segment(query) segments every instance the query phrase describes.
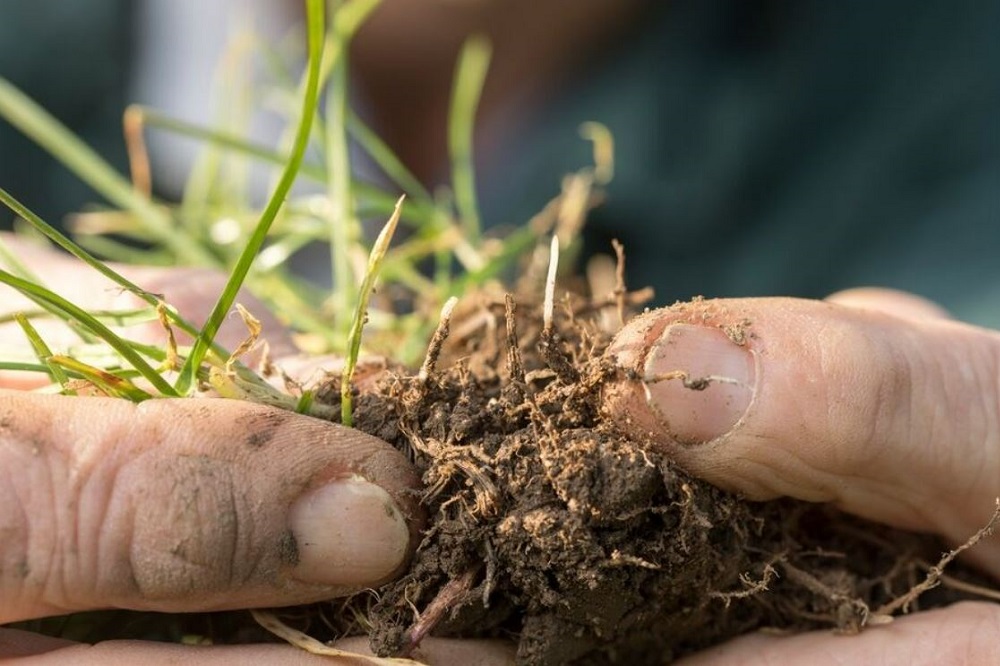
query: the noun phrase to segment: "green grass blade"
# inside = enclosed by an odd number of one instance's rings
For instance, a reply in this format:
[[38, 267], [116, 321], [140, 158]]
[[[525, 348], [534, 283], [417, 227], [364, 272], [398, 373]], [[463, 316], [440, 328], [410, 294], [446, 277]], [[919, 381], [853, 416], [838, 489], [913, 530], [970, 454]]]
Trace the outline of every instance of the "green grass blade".
[[359, 355], [363, 329], [366, 321], [369, 301], [377, 279], [381, 265], [399, 220], [403, 197], [400, 197], [394, 212], [380, 233], [372, 247], [350, 329], [348, 339], [348, 350], [342, 375], [341, 388], [341, 419], [343, 424], [350, 427], [352, 423], [352, 403], [351, 384]]
[[473, 159], [473, 143], [475, 119], [491, 56], [491, 46], [483, 36], [474, 36], [467, 40], [460, 55], [453, 84], [448, 124], [448, 143], [452, 167], [452, 179], [457, 209], [467, 236], [470, 242], [477, 246], [481, 235], [481, 229]]
[[314, 402], [315, 392], [311, 390], [305, 390], [299, 398], [295, 406], [295, 412], [299, 414], [309, 414], [309, 413]]
[[348, 40], [354, 35], [382, 0], [350, 0], [346, 2], [339, 2], [340, 6], [334, 17], [334, 25], [335, 31]]
[[[278, 165], [287, 164], [288, 156], [265, 146], [224, 130], [204, 126], [171, 117], [153, 109], [145, 107], [136, 107], [141, 114], [144, 122], [147, 126], [165, 130], [181, 136], [202, 141], [243, 154], [263, 162]], [[314, 164], [302, 163], [300, 170], [301, 174], [313, 180], [321, 182], [325, 180], [325, 171], [323, 167]]]
[[[282, 166], [288, 162], [288, 155], [223, 130], [203, 126], [170, 117], [156, 111], [141, 106], [140, 110], [146, 125], [196, 140], [208, 142], [265, 163]], [[418, 192], [422, 187], [415, 178], [407, 182], [407, 177], [396, 171], [389, 172], [389, 162], [394, 161], [404, 168], [385, 146], [386, 154], [372, 155], [378, 165], [409, 195], [416, 198], [405, 203], [401, 220], [410, 220], [422, 226], [433, 223], [437, 214], [432, 197], [425, 200]], [[355, 179], [352, 186], [356, 201], [356, 214], [362, 217], [373, 215], [388, 216], [393, 210], [396, 196], [374, 185]], [[327, 166], [303, 162], [300, 168], [300, 174], [308, 179], [322, 183], [327, 183]], [[353, 135], [365, 151], [376, 150], [373, 146], [361, 140], [358, 135]]]
[[[157, 320], [156, 312], [152, 307], [128, 310], [89, 310], [90, 314], [100, 321], [119, 327], [124, 327], [152, 322]], [[16, 322], [16, 315], [22, 315], [30, 320], [54, 316], [51, 312], [43, 310], [28, 311], [23, 310], [18, 313], [0, 315], [0, 324]]]
[[327, 42], [331, 56], [330, 63], [332, 67], [327, 91], [324, 144], [327, 163], [327, 193], [331, 205], [328, 234], [333, 288], [332, 300], [334, 312], [338, 315], [334, 323], [336, 331], [345, 332], [349, 329], [340, 322], [347, 322], [342, 315], [348, 311], [351, 298], [357, 287], [351, 259], [362, 238], [361, 224], [356, 214], [347, 126], [348, 122], [348, 46], [355, 32], [378, 4], [378, 0], [353, 0], [339, 4]]
[[177, 265], [169, 254], [152, 250], [140, 249], [128, 244], [119, 242], [107, 236], [81, 234], [76, 236], [76, 243], [84, 250], [92, 254], [100, 255], [110, 261], [138, 266], [159, 266], [163, 267]]
[[185, 256], [190, 260], [211, 265], [215, 261], [200, 245], [175, 229], [167, 213], [133, 188], [129, 181], [61, 123], [5, 79], [0, 76], [0, 115], [58, 160], [77, 176], [113, 204], [134, 213], [142, 228], [176, 254]]
[[225, 288], [194, 344], [177, 381], [176, 391], [185, 396], [194, 386], [198, 370], [212, 344], [219, 329], [235, 300], [237, 293], [247, 274], [291, 188], [303, 159], [310, 135], [312, 122], [318, 98], [318, 80], [323, 43], [324, 21], [323, 0], [306, 0], [309, 50], [308, 74], [299, 126], [293, 148], [279, 181], [258, 223], [230, 275]]
[[347, 41], [334, 30], [329, 38], [333, 46], [333, 51], [335, 59], [327, 93], [325, 127], [325, 149], [327, 160], [327, 194], [330, 204], [330, 210], [327, 216], [331, 272], [333, 279], [332, 305], [336, 318], [333, 328], [342, 333], [346, 333], [344, 314], [348, 311], [351, 297], [356, 288], [351, 262], [352, 249], [360, 242], [361, 234], [360, 223], [354, 213], [354, 203], [352, 199], [351, 172], [347, 134], [345, 129], [347, 98]]
[[[22, 295], [29, 299], [41, 308], [46, 313], [62, 321], [82, 342], [90, 344], [96, 342], [97, 338], [84, 326], [78, 321], [66, 316], [65, 313], [51, 303], [31, 293], [22, 292]], [[5, 271], [0, 271], [5, 274], [29, 284], [39, 285], [31, 279], [21, 278]]]
[[75, 320], [82, 326], [109, 345], [130, 364], [163, 395], [175, 397], [179, 395], [168, 382], [139, 355], [132, 345], [121, 338], [89, 313], [46, 288], [18, 277], [4, 270], [0, 270], [0, 283], [6, 284], [35, 301], [49, 306], [63, 318]]
[[68, 388], [68, 378], [65, 371], [58, 364], [51, 361], [53, 354], [51, 350], [26, 316], [20, 312], [14, 315], [15, 320], [22, 329], [40, 363], [48, 368], [48, 372], [53, 382], [59, 384], [64, 394], [75, 395], [75, 391]]
[[[50, 367], [46, 364], [25, 362], [19, 361], [4, 360], [0, 362], [0, 370], [7, 371], [30, 372], [46, 374], [51, 376]], [[75, 378], [81, 378], [70, 371], [69, 376]]]
[[59, 247], [65, 250], [92, 268], [134, 294], [154, 305], [157, 299], [140, 287], [136, 285], [81, 248], [77, 244], [43, 220], [20, 202], [0, 186], [0, 201], [39, 232]]

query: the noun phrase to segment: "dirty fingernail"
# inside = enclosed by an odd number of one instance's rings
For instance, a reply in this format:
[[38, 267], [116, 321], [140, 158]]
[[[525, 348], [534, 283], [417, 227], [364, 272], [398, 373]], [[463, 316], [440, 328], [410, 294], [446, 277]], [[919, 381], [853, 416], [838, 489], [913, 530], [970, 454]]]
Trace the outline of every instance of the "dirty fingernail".
[[290, 511], [289, 524], [297, 552], [297, 563], [292, 574], [302, 581], [331, 585], [368, 585], [383, 581], [399, 568], [406, 556], [409, 538], [409, 530], [405, 519], [390, 495], [380, 487], [355, 476], [334, 481], [308, 492], [294, 503]]
[[647, 390], [647, 403], [659, 424], [674, 441], [683, 444], [696, 444], [711, 441], [731, 431], [746, 412], [753, 397], [755, 372], [753, 356], [746, 348], [735, 343], [722, 330], [686, 324], [674, 324], [667, 327], [651, 346], [640, 371]]

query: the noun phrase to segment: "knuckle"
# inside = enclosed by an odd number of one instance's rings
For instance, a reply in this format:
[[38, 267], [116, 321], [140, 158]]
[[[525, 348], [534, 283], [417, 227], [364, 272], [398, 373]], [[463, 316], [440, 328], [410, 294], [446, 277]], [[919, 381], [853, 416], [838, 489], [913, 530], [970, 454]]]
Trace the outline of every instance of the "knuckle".
[[14, 614], [22, 618], [82, 609], [86, 607], [87, 586], [81, 582], [89, 579], [94, 552], [88, 539], [87, 526], [79, 521], [81, 507], [86, 505], [74, 476], [72, 459], [47, 437], [47, 425], [20, 423], [0, 435], [0, 597], [6, 602], [0, 606], [0, 622]]
[[66, 550], [56, 539], [66, 540], [75, 530], [60, 530], [59, 525], [67, 523], [73, 504], [58, 481], [64, 474], [66, 463], [58, 450], [50, 445], [45, 436], [48, 427], [47, 418], [23, 418], [33, 415], [18, 395], [5, 396], [0, 422], [0, 597], [6, 602], [0, 606], [0, 623], [14, 614], [22, 616], [44, 606], [53, 606], [63, 598], [62, 575]]
[[[4, 607], [0, 609], [0, 622], [12, 619], [5, 616], [11, 610], [9, 606], [11, 600], [21, 600], [21, 604], [14, 601], [14, 605], [22, 605], [31, 588], [40, 586], [37, 580], [38, 572], [29, 560], [27, 511], [20, 494], [16, 491], [12, 471], [13, 466], [5, 464], [0, 469], [0, 545], [0, 597], [5, 599]], [[0, 455], [0, 459], [6, 463], [6, 456]]]
[[121, 503], [128, 515], [114, 517], [115, 521], [125, 519], [131, 523], [123, 553], [126, 565], [103, 577], [111, 588], [130, 597], [131, 604], [137, 599], [162, 607], [171, 601], [224, 592], [250, 577], [253, 565], [247, 536], [254, 531], [242, 524], [249, 511], [233, 477], [231, 463], [203, 455], [161, 455], [151, 452], [126, 465], [116, 481], [116, 493], [125, 493], [129, 498]]

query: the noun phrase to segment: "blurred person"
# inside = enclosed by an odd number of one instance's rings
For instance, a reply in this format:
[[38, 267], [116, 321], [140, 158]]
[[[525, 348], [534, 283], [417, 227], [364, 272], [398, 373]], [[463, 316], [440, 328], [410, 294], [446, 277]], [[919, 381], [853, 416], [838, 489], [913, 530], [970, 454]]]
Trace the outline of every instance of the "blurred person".
[[[833, 503], [843, 510], [890, 525], [931, 532], [958, 544], [985, 522], [1000, 486], [1000, 336], [996, 327], [1000, 228], [998, 3], [971, 2], [723, 0], [524, 2], [394, 0], [383, 5], [354, 46], [356, 73], [372, 120], [422, 179], [434, 184], [445, 173], [444, 126], [454, 56], [469, 30], [485, 31], [495, 42], [495, 57], [482, 106], [480, 184], [487, 217], [508, 223], [523, 220], [555, 193], [560, 175], [586, 162], [588, 148], [575, 134], [579, 120], [605, 121], [617, 138], [617, 173], [606, 205], [593, 214], [591, 249], [616, 236], [625, 243], [631, 285], [655, 284], [661, 303], [699, 293], [722, 299], [710, 305], [753, 322], [755, 336], [741, 349], [669, 309], [637, 318], [618, 334], [612, 352], [621, 366], [634, 369], [667, 340], [675, 351], [663, 362], [704, 375], [743, 373], [740, 387], [712, 386], [696, 395], [657, 394], [652, 412], [641, 400], [618, 407], [695, 475], [754, 499], [786, 496]], [[123, 520], [101, 522], [86, 511], [46, 512], [45, 493], [27, 495], [17, 483], [1, 482], [0, 527], [14, 531], [1, 553], [6, 620], [106, 605], [181, 610], [291, 603], [385, 580], [402, 566], [420, 524], [405, 492], [415, 480], [383, 443], [290, 414], [274, 434], [284, 454], [265, 466], [232, 445], [252, 436], [245, 425], [268, 410], [234, 403], [216, 405], [222, 432], [173, 428], [193, 406], [161, 401], [149, 409], [93, 400], [82, 418], [78, 399], [9, 394], [0, 470], [21, 469], [50, 480], [51, 493], [69, 506], [100, 506], [105, 516], [161, 517], [163, 529], [151, 531]], [[970, 603], [912, 615], [848, 639], [824, 633], [745, 637], [690, 659], [693, 664], [856, 663], [892, 665], [1000, 663], [994, 644], [1000, 613], [996, 604]], [[260, 659], [307, 663], [313, 656], [275, 647], [204, 648], [109, 643], [90, 648], [2, 631], [0, 651], [98, 663], [178, 659], [185, 653], [215, 663]], [[511, 654], [501, 643], [431, 643], [439, 663], [504, 663]], [[201, 511], [179, 512], [171, 488], [197, 479], [230, 479]], [[288, 531], [307, 542], [320, 519], [332, 534], [301, 562], [282, 561], [277, 545]], [[1000, 577], [1000, 542], [992, 537], [971, 553], [972, 562]], [[84, 442], [94, 484], [80, 489], [65, 472]], [[53, 546], [57, 525], [78, 526], [75, 560]], [[188, 538], [199, 546], [195, 560], [164, 557], [164, 546]], [[171, 463], [201, 452], [218, 464], [202, 469]], [[345, 496], [357, 503], [357, 515], [328, 513]], [[197, 312], [179, 279], [171, 299]], [[395, 509], [377, 520], [370, 507], [387, 496]], [[320, 453], [303, 441], [304, 435], [330, 440], [330, 449]], [[778, 293], [816, 298], [834, 292], [827, 300], [740, 297]], [[885, 289], [840, 290], [860, 283], [907, 289], [921, 296]], [[225, 489], [253, 488], [232, 507]], [[278, 496], [263, 514], [251, 499]], [[38, 535], [26, 553], [16, 546], [26, 533]], [[245, 561], [267, 564], [249, 572], [232, 566]], [[295, 492], [273, 484], [291, 474]], [[374, 468], [357, 462], [374, 458], [390, 461]], [[106, 483], [125, 469], [125, 484]]]

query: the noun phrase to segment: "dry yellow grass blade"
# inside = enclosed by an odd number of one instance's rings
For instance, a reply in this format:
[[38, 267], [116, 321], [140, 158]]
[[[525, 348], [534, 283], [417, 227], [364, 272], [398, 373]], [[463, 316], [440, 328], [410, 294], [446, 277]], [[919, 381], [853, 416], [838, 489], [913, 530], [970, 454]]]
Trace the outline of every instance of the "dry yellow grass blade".
[[308, 635], [287, 625], [270, 612], [259, 610], [251, 610], [252, 615], [259, 625], [268, 631], [291, 644], [313, 654], [350, 659], [351, 663], [370, 664], [374, 666], [397, 666], [408, 665], [421, 666], [422, 662], [401, 658], [383, 658], [356, 653], [331, 647]]

